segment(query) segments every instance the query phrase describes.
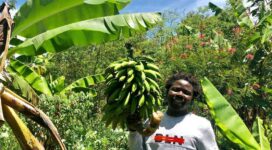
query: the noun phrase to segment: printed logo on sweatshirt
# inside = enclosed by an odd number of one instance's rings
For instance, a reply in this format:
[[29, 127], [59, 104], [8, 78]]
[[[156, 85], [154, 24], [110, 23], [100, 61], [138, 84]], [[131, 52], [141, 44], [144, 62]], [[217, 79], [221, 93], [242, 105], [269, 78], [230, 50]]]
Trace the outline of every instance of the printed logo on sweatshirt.
[[167, 135], [164, 136], [163, 134], [156, 134], [154, 138], [155, 142], [163, 142], [167, 143], [174, 144], [178, 143], [180, 145], [184, 144], [185, 141], [182, 135], [180, 138], [177, 136], [172, 137]]

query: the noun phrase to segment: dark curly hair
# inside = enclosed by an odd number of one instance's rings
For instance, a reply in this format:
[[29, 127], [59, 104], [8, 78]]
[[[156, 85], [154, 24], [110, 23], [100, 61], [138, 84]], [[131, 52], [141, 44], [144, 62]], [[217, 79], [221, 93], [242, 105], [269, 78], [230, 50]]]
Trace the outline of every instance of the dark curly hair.
[[177, 80], [183, 79], [184, 80], [188, 81], [193, 87], [193, 99], [199, 99], [197, 100], [201, 101], [202, 93], [202, 89], [197, 78], [190, 74], [187, 74], [183, 72], [180, 72], [176, 73], [170, 77], [168, 79], [165, 86], [167, 94], [169, 90], [173, 83]]

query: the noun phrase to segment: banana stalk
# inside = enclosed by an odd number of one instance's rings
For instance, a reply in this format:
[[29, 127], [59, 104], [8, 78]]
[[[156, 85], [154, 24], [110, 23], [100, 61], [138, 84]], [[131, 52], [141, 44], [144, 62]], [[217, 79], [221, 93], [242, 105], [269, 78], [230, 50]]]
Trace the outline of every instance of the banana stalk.
[[61, 138], [57, 130], [57, 129], [47, 115], [27, 101], [17, 95], [7, 88], [2, 85], [0, 85], [0, 91], [2, 102], [3, 104], [8, 106], [24, 114], [37, 123], [46, 128], [50, 131], [54, 138], [58, 143], [60, 146], [62, 150], [66, 150], [66, 148], [64, 144], [61, 140]]
[[14, 111], [9, 106], [5, 105], [3, 105], [3, 107], [4, 117], [5, 117], [7, 122], [12, 129], [22, 149], [27, 150], [34, 150], [32, 149], [39, 150], [44, 150], [44, 148], [40, 142], [35, 138], [27, 127]]

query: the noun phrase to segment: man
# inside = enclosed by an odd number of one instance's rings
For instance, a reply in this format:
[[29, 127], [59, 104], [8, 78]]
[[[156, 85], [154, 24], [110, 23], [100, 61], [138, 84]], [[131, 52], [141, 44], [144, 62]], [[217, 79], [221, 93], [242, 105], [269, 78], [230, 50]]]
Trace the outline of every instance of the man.
[[185, 150], [217, 150], [218, 148], [213, 130], [209, 121], [202, 117], [198, 116], [194, 114], [189, 111], [189, 107], [194, 99], [197, 99], [201, 93], [201, 88], [197, 80], [193, 76], [185, 74], [180, 72], [176, 74], [169, 78], [166, 84], [168, 107], [166, 113], [165, 113], [157, 130], [150, 136], [144, 137], [137, 132], [131, 130], [135, 130], [135, 124], [138, 122], [128, 122], [128, 126], [130, 130], [129, 137], [129, 141], [128, 145], [131, 150]]

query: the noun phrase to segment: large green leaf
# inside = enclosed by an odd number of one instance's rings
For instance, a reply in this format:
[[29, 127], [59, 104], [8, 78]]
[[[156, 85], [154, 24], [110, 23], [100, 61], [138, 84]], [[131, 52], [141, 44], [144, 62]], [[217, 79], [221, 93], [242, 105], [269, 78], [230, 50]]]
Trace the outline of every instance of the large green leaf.
[[29, 38], [44, 32], [51, 29], [62, 26], [72, 23], [93, 18], [114, 15], [119, 13], [118, 10], [121, 9], [128, 4], [131, 0], [28, 0], [19, 10], [14, 18], [16, 25], [13, 32], [13, 35], [20, 35]]
[[34, 104], [38, 104], [39, 98], [35, 91], [25, 79], [24, 81], [24, 77], [19, 75], [15, 73], [10, 73], [10, 75], [11, 75], [13, 79], [12, 83], [14, 88], [17, 89], [18, 89], [22, 92], [22, 96], [23, 96], [29, 100]]
[[263, 43], [268, 41], [269, 43], [271, 41], [272, 33], [272, 26], [269, 26], [265, 28], [264, 27], [263, 31], [264, 29], [261, 42], [263, 45]]
[[11, 49], [9, 55], [10, 55], [16, 52], [23, 55], [36, 55], [41, 54], [47, 52], [58, 52], [66, 49], [74, 45], [83, 46], [91, 44], [101, 43], [112, 40], [115, 40], [123, 36], [126, 37], [133, 35], [134, 32], [139, 31], [146, 31], [146, 27], [147, 28], [157, 23], [161, 20], [160, 14], [156, 13], [138, 13], [134, 14], [127, 14], [111, 16], [82, 21], [57, 28], [48, 31], [26, 40], [25, 42]]
[[64, 87], [65, 83], [65, 77], [63, 76], [58, 77], [56, 80], [55, 80], [50, 83], [49, 85], [51, 90], [53, 94], [57, 93], [64, 89], [65, 85]]
[[79, 79], [76, 81], [72, 83], [65, 88], [60, 92], [60, 94], [64, 94], [66, 92], [71, 90], [75, 90], [78, 91], [80, 89], [84, 91], [86, 91], [86, 89], [89, 91], [93, 91], [88, 88], [91, 86], [105, 81], [105, 79], [103, 75], [101, 74], [97, 74], [99, 75], [95, 75], [89, 76]]
[[24, 78], [32, 87], [33, 88], [38, 91], [44, 94], [48, 95], [52, 95], [51, 90], [50, 90], [48, 85], [47, 82], [44, 77], [43, 77], [38, 74], [33, 70], [32, 69], [21, 62], [17, 60], [13, 59], [10, 60], [10, 65], [8, 67], [9, 72], [13, 72]]
[[214, 12], [215, 12], [215, 16], [216, 16], [222, 12], [223, 10], [219, 7], [216, 5], [210, 2], [209, 3], [208, 5], [210, 9]]
[[201, 83], [202, 85], [203, 91], [206, 98], [206, 101], [210, 110], [212, 118], [214, 119], [216, 124], [220, 129], [221, 130], [223, 135], [224, 135], [231, 141], [237, 144], [241, 147], [245, 149], [253, 149], [258, 150], [260, 149], [259, 145], [256, 141], [251, 133], [242, 120], [232, 107], [227, 101], [213, 85], [207, 78], [204, 78]]
[[263, 126], [263, 120], [258, 117], [257, 117], [253, 125], [253, 134], [256, 140], [257, 138], [260, 144], [261, 150], [270, 150], [270, 144], [266, 136], [265, 135], [265, 130]]
[[240, 26], [244, 26], [250, 28], [251, 30], [254, 26], [254, 22], [251, 19], [249, 13], [248, 15], [247, 10], [245, 6], [244, 5], [242, 0], [230, 0], [230, 4], [231, 4], [233, 8], [233, 12], [237, 18], [237, 21]]

